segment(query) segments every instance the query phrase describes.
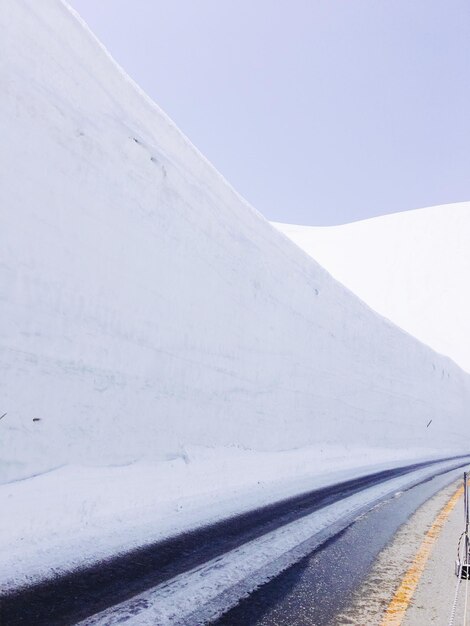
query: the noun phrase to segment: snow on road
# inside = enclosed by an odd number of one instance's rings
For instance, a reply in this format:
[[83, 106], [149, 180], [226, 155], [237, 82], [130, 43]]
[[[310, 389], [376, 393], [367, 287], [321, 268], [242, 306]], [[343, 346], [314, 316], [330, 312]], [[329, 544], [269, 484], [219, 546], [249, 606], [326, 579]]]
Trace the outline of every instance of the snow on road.
[[[157, 624], [164, 626], [203, 624], [218, 617], [257, 587], [309, 554], [323, 542], [377, 503], [455, 464], [447, 462], [429, 468], [425, 468], [371, 487], [282, 527], [212, 560], [157, 587], [81, 622], [81, 626], [109, 626], [123, 623], [142, 626]], [[460, 468], [449, 475], [456, 477], [462, 473]]]
[[186, 450], [186, 457], [158, 463], [142, 462], [120, 467], [67, 466], [23, 481], [0, 485], [0, 500], [4, 505], [6, 524], [0, 525], [0, 586], [4, 592], [48, 578], [181, 532], [308, 491], [362, 475], [429, 457], [430, 450], [418, 449], [398, 452], [387, 449], [350, 449], [346, 456], [343, 447], [324, 447], [278, 452], [256, 452], [234, 448], [210, 449], [191, 447]]

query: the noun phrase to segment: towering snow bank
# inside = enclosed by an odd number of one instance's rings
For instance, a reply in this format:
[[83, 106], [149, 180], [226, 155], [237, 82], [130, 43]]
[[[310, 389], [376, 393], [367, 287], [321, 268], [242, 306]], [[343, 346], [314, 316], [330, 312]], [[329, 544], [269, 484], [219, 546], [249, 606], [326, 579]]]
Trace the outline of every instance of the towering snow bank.
[[470, 373], [470, 291], [467, 287], [470, 275], [470, 202], [438, 206], [380, 217], [336, 227], [308, 227], [278, 224], [278, 228], [325, 267], [338, 279], [377, 311], [437, 351], [449, 357]]
[[184, 444], [235, 445], [271, 451], [319, 443], [398, 447], [413, 446], [460, 448], [470, 394], [469, 378], [454, 365], [380, 318], [250, 208], [187, 140], [168, 118], [125, 76], [79, 20], [59, 0], [5, 0], [0, 3], [0, 118], [3, 122], [0, 162], [1, 191], [0, 256], [1, 309], [0, 412], [8, 414], [0, 423], [0, 457], [3, 476], [17, 477], [69, 462], [116, 464], [147, 457], [164, 460], [184, 453]]

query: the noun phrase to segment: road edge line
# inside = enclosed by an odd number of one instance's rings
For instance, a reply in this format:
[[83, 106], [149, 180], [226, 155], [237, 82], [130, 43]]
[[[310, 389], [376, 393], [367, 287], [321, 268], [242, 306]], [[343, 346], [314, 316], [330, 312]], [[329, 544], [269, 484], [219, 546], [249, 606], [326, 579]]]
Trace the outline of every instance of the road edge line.
[[427, 532], [415, 556], [411, 565], [406, 572], [398, 588], [388, 606], [382, 619], [381, 626], [399, 626], [401, 625], [412, 598], [421, 578], [434, 545], [445, 523], [463, 494], [463, 486], [460, 486], [441, 510], [437, 516], [431, 527]]

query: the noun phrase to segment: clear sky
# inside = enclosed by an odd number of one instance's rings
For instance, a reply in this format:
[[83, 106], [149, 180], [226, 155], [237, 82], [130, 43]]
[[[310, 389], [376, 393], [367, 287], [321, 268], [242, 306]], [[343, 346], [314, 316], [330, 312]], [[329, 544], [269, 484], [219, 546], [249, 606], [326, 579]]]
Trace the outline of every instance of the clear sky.
[[69, 0], [116, 59], [246, 199], [269, 219], [294, 223], [318, 225], [342, 223], [386, 213], [470, 199], [470, 2], [466, 0]]

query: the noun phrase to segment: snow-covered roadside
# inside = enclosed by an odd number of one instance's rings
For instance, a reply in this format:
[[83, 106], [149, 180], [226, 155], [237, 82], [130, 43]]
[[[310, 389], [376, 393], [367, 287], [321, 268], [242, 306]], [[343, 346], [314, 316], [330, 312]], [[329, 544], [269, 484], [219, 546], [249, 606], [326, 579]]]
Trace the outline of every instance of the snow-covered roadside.
[[323, 446], [280, 452], [256, 452], [234, 448], [213, 449], [196, 447], [187, 448], [179, 459], [159, 463], [143, 462], [117, 467], [66, 466], [32, 478], [0, 486], [0, 502], [6, 524], [0, 525], [0, 585], [4, 591], [40, 580], [194, 527], [312, 489], [385, 468], [436, 457], [437, 453], [422, 449], [402, 451], [387, 449], [350, 448], [345, 455], [343, 447]]
[[[373, 506], [384, 499], [389, 498], [414, 485], [433, 476], [437, 469], [443, 471], [453, 466], [451, 462], [445, 462], [430, 468], [423, 468], [366, 489], [264, 535], [146, 592], [81, 622], [82, 626], [109, 626], [123, 623], [141, 626], [158, 624], [162, 626], [189, 626], [206, 623], [215, 619], [260, 585], [271, 579], [305, 556]], [[461, 468], [448, 473], [449, 482], [461, 474]]]

